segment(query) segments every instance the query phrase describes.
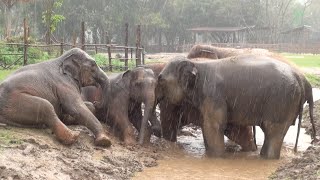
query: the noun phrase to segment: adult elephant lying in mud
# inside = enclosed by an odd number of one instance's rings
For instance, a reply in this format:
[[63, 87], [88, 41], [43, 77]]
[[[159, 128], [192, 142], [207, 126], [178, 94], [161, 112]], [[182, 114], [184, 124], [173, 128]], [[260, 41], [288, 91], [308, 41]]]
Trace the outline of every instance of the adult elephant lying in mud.
[[[139, 67], [116, 75], [110, 76], [110, 89], [103, 91], [94, 87], [86, 87], [82, 89], [82, 95], [84, 100], [93, 102], [96, 101], [100, 101], [101, 94], [105, 94], [105, 104], [96, 107], [98, 113], [96, 113], [100, 120], [106, 119], [108, 123], [119, 129], [123, 139], [126, 144], [132, 144], [136, 143], [133, 126], [139, 131], [139, 143], [148, 142], [150, 141], [151, 132], [151, 128], [148, 123], [149, 119], [151, 123], [153, 132], [160, 137], [161, 135], [161, 129], [160, 124], [154, 116], [153, 111], [155, 100], [155, 89], [157, 84], [156, 79], [152, 70]], [[142, 116], [142, 112], [141, 105], [143, 102], [145, 106], [144, 111], [144, 116]]]
[[260, 126], [266, 136], [260, 154], [263, 157], [269, 159], [279, 159], [283, 139], [289, 127], [295, 120], [302, 110], [304, 101], [304, 92], [300, 77], [293, 68], [286, 64], [277, 60], [264, 56], [244, 55], [220, 60], [204, 62], [192, 62], [182, 57], [176, 59], [165, 66], [158, 78], [158, 84], [162, 98], [166, 100], [170, 106], [174, 106], [178, 107], [185, 102], [200, 111], [201, 116], [201, 120], [200, 124], [202, 128], [206, 150], [208, 156], [221, 156], [224, 152], [224, 132], [228, 124], [246, 126]]
[[110, 146], [111, 143], [104, 131], [102, 126], [96, 117], [90, 112], [81, 99], [80, 90], [81, 87], [93, 85], [99, 85], [105, 89], [108, 84], [108, 78], [104, 72], [97, 66], [95, 61], [86, 53], [80, 49], [75, 48], [68, 51], [61, 56], [55, 59], [40, 63], [26, 66], [18, 70], [9, 76], [0, 86], [0, 122], [11, 125], [34, 126], [45, 125], [52, 129], [58, 140], [65, 144], [72, 144], [78, 138], [78, 133], [73, 132], [66, 126], [62, 123], [60, 119], [64, 114], [68, 114], [75, 118], [77, 122], [89, 128], [95, 134], [95, 144], [101, 146]]
[[[162, 134], [165, 139], [170, 141], [177, 142], [177, 131], [182, 128], [182, 127], [191, 123], [198, 125], [202, 122], [200, 122], [201, 116], [200, 111], [184, 101], [181, 106], [171, 106], [166, 100], [162, 100], [159, 104], [160, 110], [160, 118], [162, 129]], [[241, 151], [254, 151], [258, 149], [254, 141], [254, 137], [252, 133], [252, 127], [248, 126], [243, 126], [231, 124], [228, 124], [226, 130], [225, 128], [224, 134], [231, 140], [235, 142], [241, 146]], [[163, 69], [167, 63], [157, 63], [145, 65], [146, 68], [151, 68], [157, 77]], [[157, 92], [159, 89], [157, 87]]]
[[[235, 56], [247, 54], [262, 56], [266, 56], [271, 57], [271, 58], [285, 63], [291, 66], [294, 70], [299, 76], [299, 79], [301, 79], [302, 89], [303, 87], [304, 93], [303, 102], [308, 102], [310, 107], [311, 107], [310, 110], [309, 108], [311, 116], [313, 113], [313, 104], [312, 87], [310, 83], [309, 83], [301, 70], [294, 64], [289, 61], [284, 57], [279, 54], [271, 52], [265, 49], [251, 48], [240, 49], [230, 48], [225, 48], [217, 47], [209, 45], [202, 45], [198, 44], [200, 45], [194, 45], [189, 52], [187, 57], [190, 59], [199, 59], [200, 57], [200, 60], [204, 58], [213, 59], [220, 59]], [[312, 125], [312, 130], [313, 128], [312, 137], [315, 141], [316, 139], [316, 133], [314, 124], [313, 122]], [[294, 149], [296, 152], [297, 150], [298, 138]], [[300, 127], [301, 122], [299, 121], [298, 129], [298, 133], [299, 133]], [[311, 118], [312, 123], [313, 121], [313, 117], [312, 115]], [[295, 121], [292, 123], [295, 124]]]

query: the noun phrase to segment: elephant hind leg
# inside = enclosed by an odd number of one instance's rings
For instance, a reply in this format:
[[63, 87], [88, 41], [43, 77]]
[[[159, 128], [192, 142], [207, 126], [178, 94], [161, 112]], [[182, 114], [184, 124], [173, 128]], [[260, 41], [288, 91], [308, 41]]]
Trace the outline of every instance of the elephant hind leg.
[[265, 135], [265, 137], [263, 145], [260, 153], [261, 157], [265, 158], [266, 159], [278, 159], [280, 158], [280, 154], [283, 141], [284, 138], [288, 129], [289, 129], [290, 124], [282, 123], [284, 124], [274, 124], [268, 123], [268, 125], [264, 124], [262, 124], [261, 128], [263, 131]]
[[225, 129], [225, 134], [228, 138], [241, 146], [243, 152], [244, 151], [256, 151], [257, 149], [256, 143], [254, 142], [254, 138], [252, 132], [252, 127], [250, 126], [244, 126], [234, 125], [228, 124], [226, 130]]
[[55, 112], [54, 108], [50, 102], [45, 99], [27, 94], [21, 93], [17, 93], [13, 95], [16, 96], [9, 101], [8, 108], [4, 108], [3, 111], [7, 119], [13, 123], [20, 124], [24, 126], [39, 125], [44, 124], [50, 128], [54, 133], [59, 141], [67, 145], [74, 143], [79, 135], [78, 133], [73, 132], [66, 126], [60, 120]]

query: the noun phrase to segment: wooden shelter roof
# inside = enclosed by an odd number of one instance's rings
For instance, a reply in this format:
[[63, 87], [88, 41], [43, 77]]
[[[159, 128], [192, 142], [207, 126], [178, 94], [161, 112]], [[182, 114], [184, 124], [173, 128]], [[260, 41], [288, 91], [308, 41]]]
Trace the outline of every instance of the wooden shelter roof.
[[290, 29], [286, 31], [280, 32], [283, 34], [287, 34], [291, 33], [305, 30], [305, 29], [309, 31], [316, 32], [318, 32], [312, 28], [313, 27], [306, 25], [302, 25], [304, 26], [300, 26], [295, 28]]
[[197, 32], [235, 32], [245, 30], [249, 27], [195, 27], [197, 28], [193, 28], [187, 29], [188, 31]]

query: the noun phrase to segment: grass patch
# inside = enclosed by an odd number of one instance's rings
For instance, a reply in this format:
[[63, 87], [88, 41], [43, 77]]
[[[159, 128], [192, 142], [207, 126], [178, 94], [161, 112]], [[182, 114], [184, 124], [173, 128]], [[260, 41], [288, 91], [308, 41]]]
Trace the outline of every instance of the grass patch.
[[0, 70], [0, 82], [2, 82], [5, 78], [16, 70], [17, 69], [10, 69], [8, 70]]
[[320, 55], [304, 54], [293, 54], [283, 53], [282, 55], [298, 66], [301, 67], [320, 67]]
[[320, 87], [320, 77], [316, 75], [312, 74], [305, 74], [305, 75], [308, 80], [312, 85], [314, 87]]
[[6, 146], [12, 144], [22, 144], [22, 140], [14, 136], [12, 132], [9, 130], [5, 129], [1, 129], [0, 132], [0, 145], [4, 145]]

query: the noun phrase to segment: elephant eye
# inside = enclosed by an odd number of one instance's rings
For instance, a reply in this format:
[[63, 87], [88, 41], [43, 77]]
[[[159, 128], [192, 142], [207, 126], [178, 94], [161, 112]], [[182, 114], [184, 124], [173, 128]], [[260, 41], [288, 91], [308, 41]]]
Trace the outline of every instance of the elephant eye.
[[91, 65], [92, 67], [97, 66], [96, 62], [94, 61], [92, 61]]

